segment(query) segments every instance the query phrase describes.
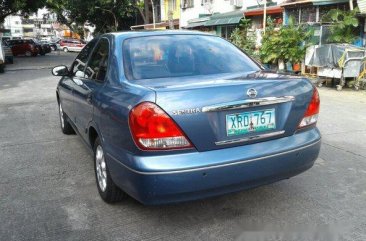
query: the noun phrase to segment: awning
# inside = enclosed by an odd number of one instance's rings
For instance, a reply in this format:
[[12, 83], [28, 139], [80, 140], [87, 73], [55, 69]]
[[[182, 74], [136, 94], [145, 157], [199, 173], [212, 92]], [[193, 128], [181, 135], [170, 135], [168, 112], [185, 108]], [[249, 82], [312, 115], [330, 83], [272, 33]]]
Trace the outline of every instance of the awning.
[[[148, 24], [139, 25], [131, 26], [130, 28], [131, 30], [146, 29], [154, 29], [154, 24], [150, 23]], [[163, 21], [165, 22], [161, 22], [155, 23], [155, 29], [165, 29], [170, 26], [168, 21]], [[175, 26], [179, 26], [179, 19], [173, 19], [173, 25]]]
[[243, 12], [241, 9], [240, 11], [236, 11], [220, 14], [213, 14], [208, 21], [205, 22], [204, 26], [210, 26], [225, 25], [238, 24], [240, 21], [244, 16]]
[[288, 0], [279, 5], [282, 6], [288, 6], [300, 4], [305, 4], [322, 5], [328, 5], [340, 3], [345, 3], [350, 1], [348, 0]]
[[350, 1], [348, 0], [313, 0], [313, 5], [328, 5], [340, 3], [347, 3]]
[[198, 27], [205, 26], [205, 23], [211, 18], [207, 17], [202, 17], [204, 18], [199, 18], [188, 20], [188, 22], [187, 26], [182, 27], [184, 28], [193, 28]]
[[[258, 9], [253, 9], [245, 11], [244, 14], [246, 17], [249, 16], [259, 16], [264, 14], [264, 9], [262, 8]], [[268, 7], [266, 10], [266, 14], [276, 14], [281, 13], [283, 12], [283, 8], [279, 6], [275, 6], [273, 7]]]

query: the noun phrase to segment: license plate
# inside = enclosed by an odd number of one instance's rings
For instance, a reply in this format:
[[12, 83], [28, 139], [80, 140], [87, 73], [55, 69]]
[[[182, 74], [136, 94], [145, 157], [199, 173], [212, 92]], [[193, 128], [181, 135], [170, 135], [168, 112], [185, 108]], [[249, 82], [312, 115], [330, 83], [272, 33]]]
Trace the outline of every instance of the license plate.
[[227, 136], [232, 136], [245, 134], [253, 132], [261, 132], [276, 129], [275, 116], [275, 109], [268, 109], [266, 110], [246, 112], [228, 115], [226, 115], [226, 126]]

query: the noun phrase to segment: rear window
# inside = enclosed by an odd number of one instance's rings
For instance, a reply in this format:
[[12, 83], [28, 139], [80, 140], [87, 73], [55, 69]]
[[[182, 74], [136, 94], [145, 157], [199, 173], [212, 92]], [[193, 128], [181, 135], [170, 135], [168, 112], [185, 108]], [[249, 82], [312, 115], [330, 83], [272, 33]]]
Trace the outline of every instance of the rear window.
[[123, 44], [125, 74], [129, 80], [176, 77], [217, 74], [246, 72], [260, 70], [259, 66], [235, 46], [223, 39], [215, 36], [193, 35], [165, 35], [163, 36], [152, 36], [126, 39]]

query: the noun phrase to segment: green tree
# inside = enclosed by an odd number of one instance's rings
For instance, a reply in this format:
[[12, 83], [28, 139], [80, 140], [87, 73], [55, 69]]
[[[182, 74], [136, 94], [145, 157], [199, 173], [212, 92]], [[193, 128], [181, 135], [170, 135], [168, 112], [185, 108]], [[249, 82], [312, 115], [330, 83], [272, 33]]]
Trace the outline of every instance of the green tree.
[[260, 58], [263, 63], [277, 63], [280, 59], [285, 61], [285, 62], [289, 61], [293, 63], [300, 62], [304, 59], [307, 45], [306, 43], [312, 35], [312, 31], [304, 29], [306, 27], [295, 25], [293, 19], [290, 18], [288, 25], [282, 26], [278, 29], [275, 29], [273, 21], [270, 19], [268, 22], [268, 26], [262, 40], [262, 45], [260, 51]]
[[134, 24], [133, 20], [134, 20], [139, 11], [136, 2], [132, 2], [129, 0], [90, 0], [86, 1], [80, 0], [46, 0], [46, 6], [53, 12], [57, 14], [58, 21], [68, 26], [73, 31], [77, 32], [83, 29], [81, 27], [86, 22], [93, 23], [96, 27], [96, 33], [102, 33], [116, 30], [115, 21], [117, 21], [118, 25], [117, 30], [122, 30], [129, 29], [130, 25]]
[[3, 23], [6, 17], [12, 14], [19, 13], [17, 12], [25, 13], [29, 13], [37, 11], [37, 9], [43, 7], [45, 3], [45, 0], [1, 0], [0, 3], [0, 23]]
[[357, 27], [359, 26], [359, 22], [357, 16], [359, 9], [355, 8], [354, 10], [349, 11], [345, 11], [338, 9], [331, 9], [327, 14], [323, 16], [322, 21], [324, 23], [331, 23], [332, 25], [330, 29], [331, 33], [327, 41], [331, 43], [352, 43], [357, 37]]
[[234, 29], [234, 30], [230, 36], [230, 41], [238, 47], [244, 50], [245, 52], [253, 57], [256, 57], [255, 46], [255, 36], [254, 34], [249, 32], [249, 29], [251, 25], [251, 21], [248, 19], [241, 19], [238, 27]]

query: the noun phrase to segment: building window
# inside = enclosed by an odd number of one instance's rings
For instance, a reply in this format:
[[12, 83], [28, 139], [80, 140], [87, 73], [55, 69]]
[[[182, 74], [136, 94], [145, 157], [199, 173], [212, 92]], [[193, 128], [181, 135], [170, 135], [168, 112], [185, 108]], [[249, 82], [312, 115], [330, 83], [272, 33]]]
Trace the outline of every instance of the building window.
[[308, 7], [303, 7], [301, 8], [301, 12], [300, 23], [316, 22], [316, 7], [312, 6], [306, 6]]
[[299, 19], [299, 8], [289, 8], [287, 11], [287, 13], [288, 19], [293, 18], [294, 22], [297, 23], [298, 23]]
[[19, 21], [15, 21], [15, 25], [19, 25], [21, 23]]
[[237, 26], [233, 25], [228, 25], [230, 26], [222, 26], [221, 29], [221, 37], [226, 38], [224, 39], [229, 39], [232, 33]]
[[14, 33], [20, 33], [20, 30], [14, 30]]
[[193, 8], [194, 6], [194, 0], [182, 0], [182, 4], [181, 8], [183, 9], [188, 8]]
[[321, 21], [324, 16], [332, 9], [338, 9], [342, 10], [346, 11], [344, 10], [349, 10], [349, 5], [348, 3], [346, 4], [329, 5], [321, 6], [319, 6], [319, 21]]
[[176, 9], [176, 0], [168, 0], [168, 10], [172, 12], [174, 12]]
[[214, 3], [213, 2], [213, 0], [201, 0], [201, 5], [210, 4]]

